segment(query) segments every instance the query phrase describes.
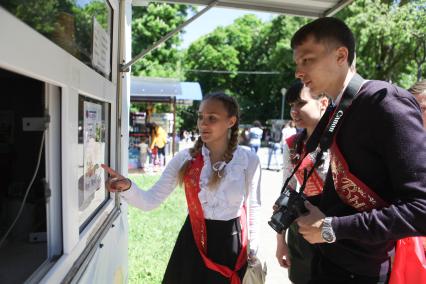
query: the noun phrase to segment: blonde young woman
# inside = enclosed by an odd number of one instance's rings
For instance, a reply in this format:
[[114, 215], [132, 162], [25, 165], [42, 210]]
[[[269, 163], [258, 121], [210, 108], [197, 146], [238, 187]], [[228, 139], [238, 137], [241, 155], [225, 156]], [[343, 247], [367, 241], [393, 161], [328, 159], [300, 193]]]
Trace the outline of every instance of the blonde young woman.
[[[284, 181], [288, 177], [304, 155], [305, 145], [327, 108], [330, 100], [324, 95], [315, 95], [310, 92], [309, 88], [303, 86], [303, 83], [297, 80], [289, 89], [286, 94], [286, 101], [291, 107], [291, 116], [293, 120], [298, 128], [303, 128], [303, 131], [287, 138], [284, 145], [283, 149]], [[281, 266], [289, 269], [288, 275], [291, 282], [299, 284], [308, 283], [310, 278], [311, 264], [314, 248], [299, 234], [297, 225], [293, 223], [288, 230], [287, 242], [285, 239], [285, 232], [277, 235], [277, 243], [276, 256]], [[328, 152], [324, 154], [323, 161], [310, 177], [305, 188], [304, 193], [311, 203], [316, 204], [323, 188], [325, 177], [327, 173], [329, 165], [329, 157]], [[309, 155], [304, 159], [302, 164], [289, 184], [292, 185], [294, 190], [298, 190], [303, 180], [305, 168], [309, 169], [313, 164], [313, 160]]]
[[[222, 93], [206, 95], [200, 105], [197, 124], [200, 135], [193, 148], [181, 151], [169, 162], [158, 182], [147, 191], [140, 190], [137, 186], [106, 166], [104, 167], [112, 177], [107, 183], [107, 188], [112, 192], [119, 192], [128, 203], [145, 211], [158, 207], [176, 187], [179, 183], [183, 183], [187, 200], [189, 214], [179, 234], [163, 279], [163, 283], [200, 284], [240, 283], [247, 265], [247, 244], [250, 243], [250, 255], [255, 255], [258, 247], [258, 228], [260, 213], [260, 164], [257, 155], [238, 146], [239, 107], [234, 98]], [[245, 217], [246, 209], [247, 204], [249, 216]]]

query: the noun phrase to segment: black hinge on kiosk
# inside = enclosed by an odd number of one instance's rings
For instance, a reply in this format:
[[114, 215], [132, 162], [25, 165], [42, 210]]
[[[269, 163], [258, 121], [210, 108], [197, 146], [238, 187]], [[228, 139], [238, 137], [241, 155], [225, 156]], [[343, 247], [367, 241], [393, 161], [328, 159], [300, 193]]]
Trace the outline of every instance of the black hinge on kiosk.
[[43, 131], [47, 129], [50, 122], [50, 117], [48, 114], [44, 114], [46, 115], [42, 117], [23, 117], [22, 120], [23, 131]]

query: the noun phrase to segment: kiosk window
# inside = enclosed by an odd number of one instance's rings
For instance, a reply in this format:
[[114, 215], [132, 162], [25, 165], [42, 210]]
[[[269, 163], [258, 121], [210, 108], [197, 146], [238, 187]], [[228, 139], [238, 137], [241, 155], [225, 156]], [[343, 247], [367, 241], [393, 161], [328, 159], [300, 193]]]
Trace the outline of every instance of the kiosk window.
[[92, 218], [109, 198], [109, 194], [105, 187], [105, 174], [103, 170], [100, 166], [101, 163], [109, 164], [109, 137], [110, 115], [110, 104], [79, 95], [79, 122], [78, 130], [79, 152], [78, 154], [80, 158], [77, 190], [78, 190], [79, 215], [80, 233]]
[[79, 0], [75, 1], [53, 0], [49, 1], [31, 0], [22, 1], [20, 0], [2, 0], [0, 5], [30, 26], [51, 40], [84, 63], [94, 69], [108, 79], [111, 80], [111, 53], [112, 31], [112, 9], [107, 0]]

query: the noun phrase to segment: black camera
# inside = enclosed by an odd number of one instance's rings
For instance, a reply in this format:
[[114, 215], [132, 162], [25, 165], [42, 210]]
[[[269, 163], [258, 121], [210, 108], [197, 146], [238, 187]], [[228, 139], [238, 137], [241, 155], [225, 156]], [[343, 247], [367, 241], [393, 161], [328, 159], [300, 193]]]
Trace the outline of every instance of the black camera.
[[299, 191], [296, 191], [297, 185], [297, 181], [294, 175], [298, 170], [304, 159], [308, 154], [307, 154], [302, 158], [291, 174], [286, 180], [282, 188], [280, 196], [275, 202], [274, 211], [270, 221], [268, 223], [276, 232], [281, 234], [285, 230], [287, 230], [290, 225], [299, 217], [309, 212], [309, 211], [304, 204], [307, 199], [303, 193], [309, 178], [317, 167], [323, 162], [322, 158], [323, 152], [319, 146], [315, 149], [310, 143], [312, 136], [307, 143], [307, 148], [310, 144], [308, 153], [310, 153], [315, 150], [311, 155], [315, 161], [313, 166], [308, 171], [308, 167], [303, 169], [303, 181], [300, 186]]
[[307, 200], [302, 192], [299, 193], [294, 190], [285, 189], [276, 201], [275, 204], [277, 208], [274, 213], [271, 217], [271, 219], [268, 223], [277, 233], [281, 233], [285, 230], [300, 216], [308, 212], [308, 211], [303, 203]]

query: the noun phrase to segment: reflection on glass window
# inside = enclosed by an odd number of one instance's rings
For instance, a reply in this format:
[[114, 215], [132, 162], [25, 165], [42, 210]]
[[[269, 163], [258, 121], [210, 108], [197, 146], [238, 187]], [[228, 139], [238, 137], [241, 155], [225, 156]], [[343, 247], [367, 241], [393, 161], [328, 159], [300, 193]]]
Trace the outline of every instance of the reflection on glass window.
[[104, 163], [109, 164], [109, 142], [109, 104], [96, 100], [79, 95], [79, 129], [78, 133], [79, 149], [79, 153], [75, 153], [80, 157], [79, 168], [78, 170], [79, 174], [78, 184], [79, 216], [80, 232], [101, 207], [108, 198], [109, 194], [105, 188], [105, 174], [100, 164]]
[[91, 67], [110, 80], [112, 30], [112, 9], [107, 0], [8, 0], [1, 0], [0, 5], [33, 28], [57, 44], [87, 65]]

